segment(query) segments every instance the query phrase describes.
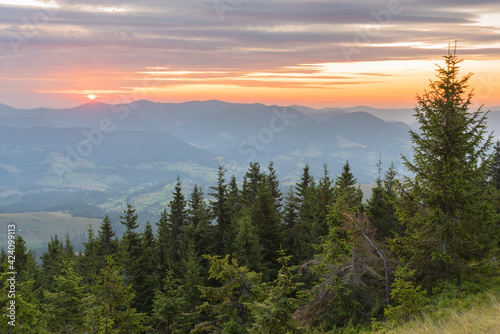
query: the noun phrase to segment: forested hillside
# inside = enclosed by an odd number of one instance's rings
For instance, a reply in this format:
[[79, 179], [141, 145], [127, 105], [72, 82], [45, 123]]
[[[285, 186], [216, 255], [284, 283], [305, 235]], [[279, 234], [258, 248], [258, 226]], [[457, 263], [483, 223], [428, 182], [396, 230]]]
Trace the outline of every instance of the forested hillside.
[[[117, 236], [107, 215], [99, 226], [90, 226], [83, 252], [77, 253], [69, 240], [55, 235], [42, 255], [27, 250], [21, 233], [9, 240], [9, 247], [2, 250], [2, 305], [15, 305], [14, 320], [10, 309], [2, 308], [1, 332], [25, 333], [324, 333], [387, 330], [413, 319], [426, 310], [438, 310], [443, 303], [458, 298], [485, 297], [484, 291], [493, 290], [499, 275], [500, 143], [496, 144], [491, 156], [492, 138], [486, 131], [486, 113], [469, 110], [471, 95], [466, 89], [469, 76], [458, 78], [459, 60], [453, 55], [447, 55], [445, 67], [438, 69], [438, 79], [424, 95], [419, 96], [415, 114], [421, 129], [410, 132], [414, 149], [413, 156], [404, 157], [404, 163], [413, 176], [397, 180], [394, 166], [379, 166], [379, 175], [370, 199], [364, 202], [349, 162], [333, 178], [326, 164], [321, 178], [313, 177], [307, 164], [302, 170], [300, 180], [283, 194], [273, 162], [265, 167], [256, 162], [250, 163], [242, 181], [231, 175], [221, 165], [218, 170], [217, 182], [207, 189], [195, 185], [189, 196], [184, 196], [182, 179], [178, 178], [171, 201], [157, 222], [148, 223], [140, 232], [136, 210], [129, 204], [119, 220], [126, 232]], [[8, 297], [13, 284], [8, 280], [14, 276], [15, 280], [15, 298]], [[34, 258], [39, 255], [42, 262], [38, 265]], [[7, 322], [15, 320], [15, 329]]]

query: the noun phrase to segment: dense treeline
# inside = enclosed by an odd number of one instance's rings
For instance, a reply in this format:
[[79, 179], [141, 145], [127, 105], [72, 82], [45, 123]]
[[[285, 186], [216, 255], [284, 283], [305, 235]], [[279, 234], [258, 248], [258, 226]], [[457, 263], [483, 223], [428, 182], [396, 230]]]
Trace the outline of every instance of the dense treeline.
[[[464, 96], [469, 76], [457, 80], [458, 60], [449, 54], [445, 68], [439, 68], [439, 81], [431, 85], [432, 91], [420, 97], [416, 115], [421, 125], [420, 132], [411, 132], [415, 150], [413, 160], [404, 159], [414, 177], [397, 180], [394, 166], [380, 172], [370, 199], [365, 202], [347, 161], [337, 179], [332, 178], [326, 165], [322, 177], [314, 180], [307, 165], [303, 168], [300, 181], [283, 194], [272, 161], [265, 169], [258, 163], [251, 163], [241, 183], [220, 167], [217, 182], [206, 194], [197, 185], [187, 198], [178, 177], [171, 203], [162, 211], [155, 234], [149, 222], [141, 233], [134, 208], [129, 204], [120, 219], [125, 231], [122, 236], [117, 236], [107, 215], [98, 229], [89, 228], [83, 252], [77, 254], [68, 238], [61, 240], [56, 236], [50, 241], [39, 266], [20, 235], [15, 239], [16, 297], [16, 326], [12, 333], [289, 333], [324, 332], [347, 327], [365, 327], [384, 319], [401, 321], [424, 308], [436, 282], [456, 283], [498, 273], [497, 255], [499, 239], [500, 142], [494, 148], [494, 154], [490, 156], [491, 137], [485, 136], [485, 116], [478, 112], [469, 114], [470, 94]], [[4, 250], [0, 256], [3, 264], [1, 303], [8, 303], [9, 254]], [[2, 308], [2, 332], [8, 328], [8, 310]]]

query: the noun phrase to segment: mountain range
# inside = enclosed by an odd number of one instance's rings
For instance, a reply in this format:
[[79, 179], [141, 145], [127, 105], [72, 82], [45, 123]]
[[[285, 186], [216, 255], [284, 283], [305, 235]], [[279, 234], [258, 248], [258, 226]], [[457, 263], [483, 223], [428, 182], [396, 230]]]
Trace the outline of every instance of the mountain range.
[[[240, 180], [251, 161], [258, 161], [264, 167], [272, 160], [284, 187], [297, 181], [305, 164], [309, 164], [314, 175], [319, 178], [326, 163], [333, 179], [348, 160], [359, 183], [373, 183], [378, 174], [377, 163], [381, 157], [383, 169], [393, 162], [399, 172], [403, 172], [400, 155], [411, 156], [410, 129], [415, 128], [413, 109], [396, 109], [388, 110], [365, 107], [316, 109], [300, 106], [271, 106], [260, 104], [229, 103], [221, 101], [196, 101], [181, 103], [157, 103], [145, 100], [113, 105], [94, 101], [74, 108], [62, 109], [39, 108], [33, 109], [16, 109], [0, 103], [0, 210], [11, 212], [27, 210], [30, 206], [40, 210], [64, 206], [64, 198], [88, 197], [89, 192], [99, 192], [101, 200], [90, 203], [106, 211], [120, 209], [126, 200], [153, 209], [161, 208], [167, 201], [165, 195], [178, 175], [188, 188], [196, 183], [207, 191], [215, 184], [217, 167], [222, 164], [227, 171], [226, 180], [233, 174]], [[488, 122], [490, 129], [500, 129], [500, 107], [493, 107]], [[47, 194], [62, 194], [70, 194], [59, 201], [49, 201]]]

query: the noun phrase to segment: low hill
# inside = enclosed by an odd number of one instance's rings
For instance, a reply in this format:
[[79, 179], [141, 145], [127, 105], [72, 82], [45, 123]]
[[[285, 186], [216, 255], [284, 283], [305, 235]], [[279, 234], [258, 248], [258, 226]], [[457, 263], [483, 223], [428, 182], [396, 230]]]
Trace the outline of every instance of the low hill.
[[[28, 248], [36, 250], [38, 255], [42, 254], [38, 250], [45, 248], [48, 240], [56, 234], [60, 240], [64, 240], [66, 233], [68, 233], [76, 250], [78, 250], [81, 243], [87, 239], [87, 232], [89, 224], [92, 224], [95, 230], [99, 227], [102, 221], [97, 219], [74, 217], [68, 214], [47, 212], [34, 212], [30, 213], [0, 213], [0, 230], [6, 231], [9, 224], [16, 224], [17, 234], [22, 236], [26, 242]], [[0, 233], [0, 246], [7, 247], [7, 233]]]

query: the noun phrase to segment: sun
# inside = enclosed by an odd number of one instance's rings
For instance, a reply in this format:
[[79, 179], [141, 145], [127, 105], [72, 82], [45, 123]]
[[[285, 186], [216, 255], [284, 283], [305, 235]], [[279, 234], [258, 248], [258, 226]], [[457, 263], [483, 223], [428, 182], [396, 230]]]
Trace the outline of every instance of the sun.
[[95, 100], [96, 96], [97, 95], [92, 94], [88, 94], [90, 95], [87, 95], [88, 99], [93, 100]]

